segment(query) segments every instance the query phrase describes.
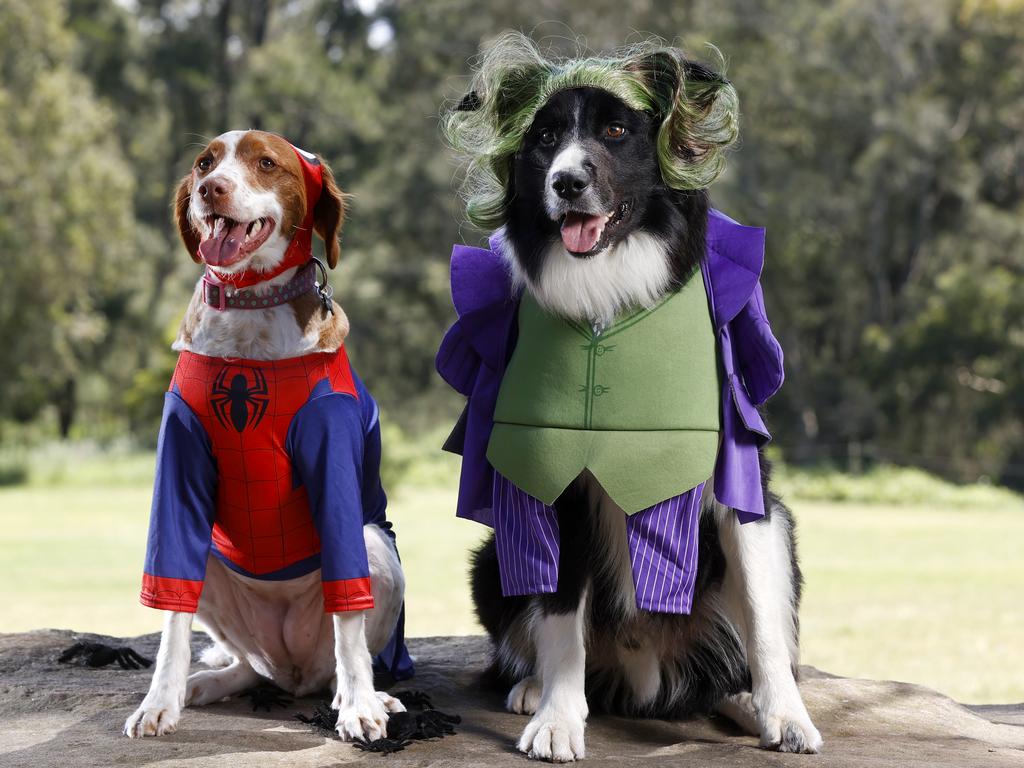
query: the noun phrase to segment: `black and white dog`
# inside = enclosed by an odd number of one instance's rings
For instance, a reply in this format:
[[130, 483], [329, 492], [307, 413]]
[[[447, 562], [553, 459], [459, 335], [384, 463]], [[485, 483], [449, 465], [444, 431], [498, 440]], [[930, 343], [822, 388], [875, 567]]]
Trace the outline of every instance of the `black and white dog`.
[[[796, 684], [801, 576], [796, 557], [793, 518], [776, 496], [766, 492], [766, 517], [741, 527], [734, 513], [705, 493], [700, 526], [699, 572], [691, 615], [651, 613], [637, 610], [622, 512], [586, 472], [556, 500], [561, 543], [557, 592], [533, 597], [503, 597], [493, 536], [475, 553], [472, 571], [473, 596], [478, 616], [497, 647], [496, 673], [510, 687], [507, 709], [534, 716], [522, 734], [518, 748], [532, 756], [563, 762], [584, 757], [584, 724], [591, 708], [633, 716], [675, 718], [691, 713], [716, 711], [734, 720], [768, 747], [787, 752], [817, 752], [823, 743], [806, 710]], [[658, 126], [650, 113], [633, 109], [605, 89], [582, 87], [557, 91], [539, 110], [514, 159], [508, 195], [505, 240], [514, 276], [548, 312], [605, 325], [626, 306], [650, 306], [695, 276], [704, 255], [708, 199], [705, 191], [683, 192], [668, 188], [661, 176], [655, 143]]]

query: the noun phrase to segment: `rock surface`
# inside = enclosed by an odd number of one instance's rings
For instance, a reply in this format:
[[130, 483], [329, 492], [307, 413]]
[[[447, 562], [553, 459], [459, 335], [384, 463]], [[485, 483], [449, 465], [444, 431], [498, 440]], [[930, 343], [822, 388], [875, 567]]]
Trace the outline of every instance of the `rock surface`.
[[[395, 687], [427, 691], [438, 708], [464, 718], [457, 735], [437, 741], [413, 743], [406, 751], [386, 756], [369, 754], [315, 732], [293, 719], [296, 713], [311, 713], [316, 700], [299, 700], [287, 709], [255, 713], [245, 698], [186, 710], [176, 734], [131, 741], [120, 734], [123, 722], [143, 698], [151, 672], [57, 665], [59, 652], [80, 639], [130, 645], [148, 657], [156, 657], [158, 635], [123, 640], [51, 630], [26, 633], [0, 636], [0, 765], [12, 768], [147, 766], [163, 768], [306, 767], [357, 765], [416, 766], [530, 766], [513, 746], [527, 719], [503, 711], [501, 695], [480, 689], [475, 680], [488, 661], [488, 642], [480, 637], [415, 639], [409, 644], [419, 663], [416, 679]], [[1024, 705], [976, 707], [974, 712], [929, 689], [909, 684], [838, 678], [805, 666], [801, 688], [812, 717], [825, 738], [825, 752], [819, 756], [780, 755], [759, 749], [755, 738], [743, 735], [721, 718], [701, 718], [680, 722], [593, 717], [587, 726], [587, 766], [819, 766], [823, 768], [927, 766], [1024, 766]], [[198, 636], [193, 644], [197, 652], [204, 646]]]

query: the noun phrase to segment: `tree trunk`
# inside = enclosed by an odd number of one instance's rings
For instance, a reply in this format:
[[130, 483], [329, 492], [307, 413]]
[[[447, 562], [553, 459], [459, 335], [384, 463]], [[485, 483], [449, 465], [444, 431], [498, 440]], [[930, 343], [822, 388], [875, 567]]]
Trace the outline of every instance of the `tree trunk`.
[[68, 439], [76, 412], [77, 406], [76, 390], [77, 386], [75, 379], [69, 377], [61, 388], [59, 388], [54, 399], [54, 403], [57, 409], [59, 431], [61, 439]]

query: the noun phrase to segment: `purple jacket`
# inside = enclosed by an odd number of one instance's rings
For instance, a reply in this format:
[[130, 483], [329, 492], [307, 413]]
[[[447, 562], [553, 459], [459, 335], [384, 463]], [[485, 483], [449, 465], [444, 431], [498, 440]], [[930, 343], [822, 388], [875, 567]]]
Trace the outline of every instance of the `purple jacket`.
[[[755, 521], [765, 514], [758, 448], [772, 439], [757, 408], [780, 388], [784, 378], [782, 348], [770, 330], [759, 280], [764, 258], [764, 229], [743, 226], [713, 208], [708, 217], [706, 257], [701, 267], [712, 310], [722, 365], [722, 438], [714, 474], [714, 492], [718, 502], [735, 509], [741, 522]], [[500, 253], [501, 239], [497, 234], [490, 238], [490, 250], [456, 244], [451, 256], [451, 289], [458, 320], [446, 333], [435, 359], [438, 372], [451, 387], [469, 398], [467, 407], [444, 447], [463, 456], [457, 516], [493, 526], [492, 499], [494, 472], [486, 458], [499, 387], [516, 342], [518, 301], [507, 266]]]

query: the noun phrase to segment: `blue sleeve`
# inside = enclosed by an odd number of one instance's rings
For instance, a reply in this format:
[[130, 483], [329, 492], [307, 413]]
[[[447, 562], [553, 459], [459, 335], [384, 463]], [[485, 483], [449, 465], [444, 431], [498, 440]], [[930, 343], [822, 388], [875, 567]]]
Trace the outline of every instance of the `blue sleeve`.
[[305, 486], [313, 519], [321, 542], [322, 577], [326, 612], [363, 610], [373, 607], [368, 564], [363, 533], [363, 467], [365, 456], [360, 402], [348, 394], [328, 393], [313, 397], [295, 416], [287, 437], [287, 449], [293, 463], [296, 484]]
[[210, 549], [217, 483], [216, 465], [208, 435], [196, 416], [180, 396], [174, 391], [166, 393], [157, 451], [157, 463], [141, 598], [142, 603], [158, 609], [194, 612], [198, 604]]
[[373, 523], [385, 530], [394, 542], [394, 537], [391, 525], [386, 519], [387, 498], [381, 480], [380, 472], [382, 456], [382, 444], [378, 406], [360, 379], [355, 378], [359, 398], [364, 442], [361, 490], [364, 523]]

